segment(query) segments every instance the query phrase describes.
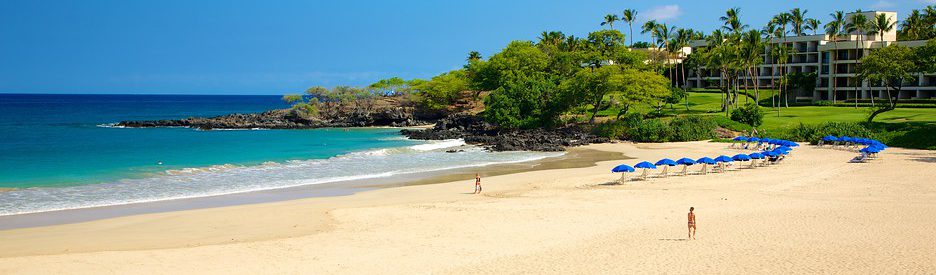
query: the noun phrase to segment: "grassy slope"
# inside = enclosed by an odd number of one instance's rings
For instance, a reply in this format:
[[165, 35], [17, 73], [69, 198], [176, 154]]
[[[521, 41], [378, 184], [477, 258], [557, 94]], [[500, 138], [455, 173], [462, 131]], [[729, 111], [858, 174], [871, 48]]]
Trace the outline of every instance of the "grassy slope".
[[[770, 132], [776, 133], [794, 127], [800, 123], [807, 124], [817, 124], [828, 121], [847, 122], [864, 122], [870, 112], [870, 108], [865, 107], [857, 109], [853, 107], [812, 106], [796, 106], [798, 107], [781, 108], [779, 118], [775, 108], [764, 108], [767, 113], [764, 119], [764, 124], [759, 129], [763, 128]], [[893, 128], [898, 128], [913, 125], [917, 128], [924, 127], [927, 133], [932, 132], [936, 125], [936, 108], [902, 108], [898, 109], [881, 114], [875, 118], [875, 122]], [[685, 103], [675, 104], [673, 110], [667, 105], [664, 109], [664, 115], [683, 114], [701, 114], [721, 117], [718, 120], [724, 120], [725, 114], [720, 112], [721, 95], [717, 93], [702, 93], [690, 92], [689, 97], [689, 111], [686, 110]], [[599, 115], [614, 117], [617, 113], [616, 109], [600, 111]], [[630, 109], [637, 112], [646, 113], [652, 110], [649, 105]], [[930, 148], [933, 145], [923, 144], [922, 148]], [[742, 97], [739, 102], [743, 104], [747, 101]], [[912, 147], [921, 148], [919, 145], [908, 145]]]

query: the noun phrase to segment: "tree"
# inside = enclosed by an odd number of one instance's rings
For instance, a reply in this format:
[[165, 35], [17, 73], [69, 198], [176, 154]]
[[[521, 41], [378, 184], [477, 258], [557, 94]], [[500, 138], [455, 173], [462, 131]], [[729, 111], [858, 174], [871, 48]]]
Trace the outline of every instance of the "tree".
[[479, 52], [475, 51], [471, 51], [465, 60], [470, 62], [472, 61], [476, 61], [482, 59], [482, 55]]
[[764, 114], [756, 103], [751, 102], [740, 108], [734, 110], [731, 115], [730, 119], [734, 121], [740, 122], [749, 125], [753, 127], [757, 127], [761, 125], [763, 121]]
[[[867, 17], [861, 13], [861, 10], [858, 10], [853, 13], [845, 27], [848, 33], [856, 33], [858, 37], [856, 40], [856, 59], [861, 58], [859, 53], [863, 51], [860, 46], [862, 40], [862, 36], [868, 28], [868, 24]], [[859, 95], [858, 91], [861, 85], [861, 81], [856, 78], [855, 85], [855, 108], [858, 108], [858, 101]]]
[[880, 13], [875, 16], [869, 25], [870, 29], [868, 33], [870, 35], [880, 35], [880, 41], [884, 41], [884, 34], [893, 30], [897, 22], [892, 21], [886, 14]]
[[622, 89], [623, 77], [620, 66], [603, 66], [603, 67], [592, 69], [581, 70], [570, 79], [562, 83], [564, 89], [582, 99], [584, 103], [591, 105], [591, 114], [588, 122], [593, 123], [596, 115], [603, 106], [606, 95], [618, 92]]
[[463, 92], [468, 90], [468, 80], [466, 70], [455, 70], [435, 76], [428, 81], [413, 87], [418, 93], [417, 103], [429, 111], [436, 111], [445, 109], [449, 106], [453, 105], [460, 97]]
[[601, 26], [608, 25], [613, 31], [614, 27], [613, 26], [614, 22], [619, 21], [620, 18], [617, 15], [613, 14], [608, 14], [604, 17], [604, 21], [600, 24]]
[[813, 35], [817, 35], [817, 33], [820, 29], [820, 25], [821, 23], [818, 19], [812, 18], [807, 18], [805, 22], [806, 26], [805, 25], [806, 30], [810, 30], [813, 31]]
[[637, 16], [637, 11], [632, 9], [627, 9], [623, 11], [622, 21], [627, 22], [629, 29], [630, 43], [633, 47], [633, 29], [632, 25], [635, 20], [636, 20]]
[[559, 89], [555, 81], [545, 74], [540, 73], [531, 75], [519, 75], [510, 79], [485, 98], [485, 109], [484, 114], [485, 120], [505, 128], [518, 128], [551, 127], [557, 124], [560, 114], [567, 111], [573, 104], [574, 98], [567, 95], [563, 89]]
[[[829, 14], [832, 20], [824, 26], [826, 34], [832, 42], [838, 41], [839, 37], [843, 34], [845, 23], [844, 13], [841, 11], [837, 11]], [[836, 66], [830, 66], [830, 82], [832, 94], [832, 101], [836, 103], [836, 82], [834, 76], [836, 73]], [[830, 64], [837, 56], [833, 50], [833, 54], [830, 54]]]
[[807, 28], [807, 24], [808, 18], [806, 18], [806, 13], [808, 13], [808, 10], [802, 10], [798, 8], [793, 8], [788, 14], [789, 18], [789, 22], [791, 26], [792, 34], [795, 36], [801, 36], [805, 35], [805, 31]]
[[757, 73], [758, 66], [763, 60], [761, 54], [763, 51], [765, 44], [762, 39], [759, 31], [755, 30], [751, 30], [743, 34], [741, 42], [742, 48], [741, 56], [743, 63], [747, 68], [750, 79], [753, 83], [755, 92], [754, 99], [756, 103], [759, 99], [759, 95]]
[[739, 33], [745, 30], [749, 26], [745, 24], [742, 24], [739, 17], [740, 13], [740, 8], [735, 7], [727, 10], [725, 15], [720, 17], [719, 20], [723, 22], [724, 26], [722, 28], [726, 31], [733, 33]]
[[634, 69], [626, 69], [622, 71], [621, 84], [621, 89], [618, 98], [620, 98], [619, 103], [621, 107], [617, 116], [618, 119], [629, 111], [630, 107], [639, 104], [652, 104], [660, 101], [670, 96], [671, 92], [668, 80], [661, 75], [650, 71], [642, 71]]
[[626, 51], [625, 42], [625, 38], [623, 34], [616, 30], [599, 30], [588, 34], [587, 43], [593, 54], [587, 57], [589, 63], [594, 67], [600, 67], [602, 62], [609, 60], [613, 60], [619, 52]]
[[[891, 45], [886, 47], [872, 51], [870, 54], [862, 58], [858, 68], [858, 75], [859, 79], [882, 83], [885, 86], [888, 102], [882, 106], [877, 107], [870, 115], [867, 121], [870, 123], [878, 115], [896, 108], [902, 86], [905, 81], [909, 79], [913, 79], [913, 73], [921, 70], [917, 63], [914, 62], [917, 57], [914, 51], [907, 47], [898, 45]], [[920, 52], [931, 51], [936, 44], [931, 41], [928, 45], [920, 48], [931, 47], [930, 49], [919, 50]]]

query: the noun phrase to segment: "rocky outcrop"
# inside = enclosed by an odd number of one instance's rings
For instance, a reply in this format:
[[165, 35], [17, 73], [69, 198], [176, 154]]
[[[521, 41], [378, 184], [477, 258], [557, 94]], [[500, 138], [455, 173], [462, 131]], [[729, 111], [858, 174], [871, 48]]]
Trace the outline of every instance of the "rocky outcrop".
[[241, 114], [232, 114], [206, 118], [196, 117], [172, 120], [132, 121], [121, 121], [115, 126], [136, 128], [155, 127], [188, 127], [206, 130], [217, 129], [251, 129], [255, 128], [272, 129], [303, 129], [333, 127], [393, 126], [395, 127], [425, 125], [430, 123], [414, 117], [412, 108], [400, 107], [393, 107], [372, 111], [358, 111], [342, 115], [336, 115], [311, 119], [302, 118], [285, 109], [273, 110], [261, 113]]
[[501, 129], [484, 121], [476, 116], [470, 116], [462, 115], [439, 120], [434, 128], [422, 130], [403, 129], [401, 133], [412, 139], [433, 140], [454, 139], [459, 138], [464, 139], [466, 143], [480, 145], [492, 151], [564, 151], [565, 147], [585, 145], [593, 143], [606, 143], [611, 141], [607, 138], [597, 137], [578, 127], [569, 127], [549, 130], [545, 129], [511, 130]]
[[485, 121], [477, 116], [464, 114], [451, 116], [441, 119], [424, 118], [418, 119], [411, 107], [389, 107], [371, 111], [356, 111], [340, 115], [320, 116], [312, 119], [308, 119], [297, 116], [288, 110], [273, 110], [261, 113], [243, 114], [232, 114], [206, 118], [196, 117], [174, 120], [128, 121], [119, 122], [117, 126], [134, 128], [157, 127], [187, 127], [206, 130], [217, 129], [303, 129], [333, 127], [352, 127], [385, 126], [400, 127], [424, 125], [436, 122], [432, 129], [418, 130], [403, 129], [401, 133], [412, 139], [428, 140], [463, 139], [470, 144], [480, 145], [492, 151], [563, 151], [566, 147], [609, 142], [610, 140], [592, 135], [588, 131], [575, 127], [570, 127], [555, 129], [502, 129]]

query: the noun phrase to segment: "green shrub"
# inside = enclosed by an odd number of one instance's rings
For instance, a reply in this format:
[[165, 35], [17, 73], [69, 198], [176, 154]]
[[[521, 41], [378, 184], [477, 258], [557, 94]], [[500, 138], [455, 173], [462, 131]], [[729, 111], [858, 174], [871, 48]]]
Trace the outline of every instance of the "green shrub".
[[625, 127], [630, 128], [636, 127], [641, 123], [644, 121], [644, 115], [640, 113], [630, 113], [623, 117], [622, 120], [623, 122]]
[[596, 135], [601, 137], [605, 137], [613, 139], [619, 139], [623, 137], [627, 130], [624, 121], [613, 120], [602, 123], [595, 126], [592, 131]]
[[819, 106], [833, 106], [834, 104], [834, 102], [826, 100], [819, 100], [814, 102], [814, 105]]
[[651, 119], [647, 120], [644, 120], [636, 126], [628, 129], [627, 134], [629, 140], [641, 142], [664, 142], [669, 141], [669, 137], [671, 136], [671, 130], [668, 125], [657, 119]]
[[713, 121], [718, 126], [730, 130], [742, 132], [746, 132], [750, 130], [751, 126], [732, 120], [719, 114], [717, 115], [708, 116], [707, 118]]
[[672, 136], [668, 139], [671, 141], [691, 141], [712, 139], [716, 137], [715, 130], [717, 124], [710, 119], [700, 116], [685, 116], [675, 118], [669, 123]]
[[799, 141], [807, 141], [814, 144], [818, 142], [823, 137], [827, 135], [841, 136], [844, 135], [855, 137], [872, 138], [877, 138], [877, 135], [863, 123], [845, 122], [826, 122], [819, 124], [800, 124], [793, 128], [780, 133], [781, 138]]
[[761, 111], [759, 106], [753, 103], [749, 103], [744, 106], [736, 109], [732, 111], [731, 116], [731, 120], [739, 122], [755, 127], [760, 126], [763, 122], [764, 112]]

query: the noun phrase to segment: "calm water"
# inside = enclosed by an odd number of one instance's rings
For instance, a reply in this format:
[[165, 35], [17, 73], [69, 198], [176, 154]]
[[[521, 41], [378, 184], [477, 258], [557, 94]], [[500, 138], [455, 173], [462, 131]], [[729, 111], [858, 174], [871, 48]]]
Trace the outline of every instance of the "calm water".
[[155, 128], [143, 129], [113, 128], [106, 125], [123, 120], [173, 119], [194, 116], [211, 116], [232, 113], [258, 112], [286, 106], [275, 96], [112, 95], [32, 95], [0, 94], [0, 188], [17, 188], [13, 191], [0, 192], [0, 215], [7, 215], [237, 193], [356, 179], [361, 179], [509, 162], [517, 162], [549, 157], [557, 154], [525, 152], [492, 153], [468, 147], [466, 153], [448, 154], [443, 149], [463, 145], [460, 141], [423, 142], [407, 140], [398, 135], [398, 129], [234, 130], [201, 131], [187, 128]]

